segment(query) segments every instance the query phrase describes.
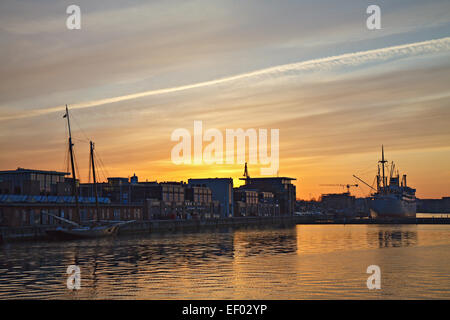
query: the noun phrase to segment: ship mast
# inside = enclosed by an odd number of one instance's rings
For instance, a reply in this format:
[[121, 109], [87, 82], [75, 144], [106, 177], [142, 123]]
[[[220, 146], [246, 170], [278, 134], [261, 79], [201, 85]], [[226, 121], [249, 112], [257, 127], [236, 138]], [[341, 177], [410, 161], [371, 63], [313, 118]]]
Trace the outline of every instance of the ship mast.
[[383, 191], [384, 193], [386, 189], [386, 185], [385, 170], [385, 163], [389, 162], [388, 161], [384, 159], [384, 147], [382, 144], [382, 160], [381, 160], [378, 162], [382, 164], [382, 177], [383, 187]]
[[78, 196], [76, 181], [76, 175], [74, 161], [74, 154], [73, 149], [74, 143], [73, 145], [72, 140], [70, 122], [69, 114], [67, 104], [66, 106], [66, 114], [62, 117], [67, 118], [67, 119], [69, 135], [69, 150], [71, 163], [72, 175], [73, 179], [72, 184], [73, 194], [75, 198], [76, 207], [75, 212], [75, 216], [74, 218], [75, 222], [80, 223], [80, 214]]
[[94, 144], [91, 140], [90, 142], [90, 157], [92, 168], [93, 178], [94, 188], [94, 192], [96, 204], [96, 215], [95, 219], [98, 223], [99, 219], [99, 208], [98, 195], [96, 177], [95, 167], [94, 156]]
[[377, 183], [377, 192], [380, 191], [380, 168], [378, 163], [377, 170], [377, 177], [376, 175]]

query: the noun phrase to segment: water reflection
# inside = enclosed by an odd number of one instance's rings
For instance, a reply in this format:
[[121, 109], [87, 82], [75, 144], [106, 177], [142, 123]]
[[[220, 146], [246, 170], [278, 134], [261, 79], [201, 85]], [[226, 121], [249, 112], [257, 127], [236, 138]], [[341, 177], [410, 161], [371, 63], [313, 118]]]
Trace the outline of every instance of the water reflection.
[[279, 229], [265, 230], [265, 232], [252, 232], [238, 231], [234, 233], [234, 252], [236, 256], [245, 257], [249, 257], [257, 255], [272, 255], [294, 253], [297, 251], [297, 233], [295, 228], [288, 229], [282, 229], [281, 233]]
[[[447, 293], [442, 277], [447, 277], [450, 258], [442, 258], [450, 247], [450, 228], [446, 226], [378, 226], [300, 225], [295, 227], [282, 229], [221, 230], [214, 232], [119, 237], [106, 239], [62, 242], [10, 243], [0, 246], [0, 298], [16, 298], [119, 299], [123, 298], [154, 299], [283, 299], [356, 297], [375, 298], [381, 297], [365, 291], [365, 268], [371, 264], [380, 264], [385, 272], [390, 273], [390, 279], [395, 279], [414, 268], [423, 274], [421, 279], [414, 281], [427, 284], [434, 292]], [[81, 267], [82, 289], [78, 291], [69, 291], [66, 287], [66, 267], [72, 263]], [[399, 294], [401, 285], [395, 286], [393, 280], [390, 289], [391, 295]], [[422, 259], [425, 255], [420, 247], [426, 248], [427, 260]], [[410, 248], [414, 251], [404, 251]]]
[[416, 245], [418, 241], [417, 236], [417, 232], [413, 231], [389, 230], [378, 231], [378, 239], [380, 248], [395, 247], [407, 247]]

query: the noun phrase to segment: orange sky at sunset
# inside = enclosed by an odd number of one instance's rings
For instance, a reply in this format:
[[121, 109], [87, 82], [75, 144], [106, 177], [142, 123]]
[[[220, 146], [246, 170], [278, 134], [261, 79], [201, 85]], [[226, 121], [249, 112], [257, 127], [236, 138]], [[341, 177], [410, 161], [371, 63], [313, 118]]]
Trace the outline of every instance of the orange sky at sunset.
[[[450, 30], [449, 3], [444, 1], [425, 3], [414, 1], [405, 9], [386, 3], [383, 15], [383, 29], [368, 31], [363, 20], [365, 5], [355, 1], [341, 6], [336, 2], [309, 4], [304, 11], [301, 2], [276, 5], [268, 1], [263, 7], [253, 0], [237, 8], [229, 2], [201, 0], [170, 5], [164, 2], [138, 3], [125, 7], [119, 2], [107, 2], [101, 9], [87, 1], [80, 1], [84, 19], [81, 30], [70, 31], [65, 28], [65, 3], [55, 6], [30, 4], [35, 10], [24, 10], [20, 3], [0, 9], [0, 61], [0, 171], [19, 167], [49, 170], [66, 170], [67, 127], [63, 118], [65, 103], [70, 108], [77, 161], [82, 182], [87, 182], [89, 139], [93, 140], [105, 166], [99, 173], [103, 181], [107, 176], [126, 177], [136, 174], [140, 180], [177, 181], [203, 177], [232, 177], [237, 185], [244, 169], [243, 164], [204, 165], [175, 165], [171, 160], [171, 132], [184, 127], [192, 133], [194, 120], [202, 120], [204, 129], [217, 128], [225, 135], [225, 129], [280, 129], [280, 175], [295, 178], [298, 199], [318, 198], [322, 193], [343, 192], [344, 188], [319, 185], [356, 183], [353, 173], [372, 185], [383, 143], [388, 161], [394, 161], [401, 174], [408, 174], [408, 184], [417, 189], [418, 198], [438, 198], [450, 195]], [[351, 192], [358, 196], [368, 196], [370, 189], [362, 185]], [[250, 176], [260, 177], [260, 165], [250, 164]]]

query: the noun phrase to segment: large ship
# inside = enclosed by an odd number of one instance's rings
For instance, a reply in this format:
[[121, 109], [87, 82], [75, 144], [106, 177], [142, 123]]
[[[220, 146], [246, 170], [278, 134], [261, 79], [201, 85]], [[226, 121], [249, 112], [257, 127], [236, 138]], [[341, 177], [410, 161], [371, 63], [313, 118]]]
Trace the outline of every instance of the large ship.
[[[377, 185], [377, 189], [376, 189], [369, 185], [375, 192], [369, 197], [369, 207], [371, 216], [375, 218], [378, 217], [416, 217], [416, 199], [415, 194], [416, 190], [408, 186], [405, 173], [400, 180], [400, 175], [398, 171], [395, 171], [395, 165], [392, 161], [390, 168], [386, 165], [388, 161], [384, 157], [384, 148], [382, 145], [382, 158], [379, 162], [378, 169], [378, 173], [376, 177]], [[389, 170], [389, 177], [386, 176], [386, 170]], [[358, 179], [368, 185], [368, 184], [355, 176]]]

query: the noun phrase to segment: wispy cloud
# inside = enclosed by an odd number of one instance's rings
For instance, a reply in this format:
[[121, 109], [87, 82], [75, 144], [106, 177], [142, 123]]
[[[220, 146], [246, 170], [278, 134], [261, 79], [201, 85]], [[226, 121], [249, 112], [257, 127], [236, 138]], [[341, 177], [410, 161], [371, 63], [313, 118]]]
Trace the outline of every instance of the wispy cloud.
[[[428, 54], [450, 51], [450, 37], [446, 37], [439, 39], [431, 40], [365, 51], [349, 53], [340, 55], [275, 66], [250, 72], [222, 78], [185, 85], [167, 88], [151, 90], [114, 97], [95, 100], [71, 105], [71, 109], [78, 109], [89, 108], [136, 99], [153, 96], [173, 93], [212, 86], [263, 76], [275, 76], [282, 75], [288, 72], [312, 71], [329, 70], [333, 68], [345, 66], [356, 66], [372, 62], [376, 62]], [[32, 117], [65, 110], [63, 105], [49, 108], [30, 111], [17, 114], [0, 116], [0, 120], [8, 120]]]

